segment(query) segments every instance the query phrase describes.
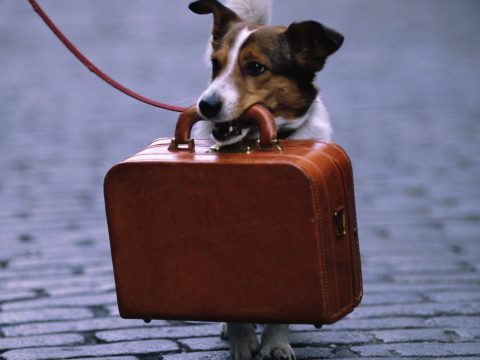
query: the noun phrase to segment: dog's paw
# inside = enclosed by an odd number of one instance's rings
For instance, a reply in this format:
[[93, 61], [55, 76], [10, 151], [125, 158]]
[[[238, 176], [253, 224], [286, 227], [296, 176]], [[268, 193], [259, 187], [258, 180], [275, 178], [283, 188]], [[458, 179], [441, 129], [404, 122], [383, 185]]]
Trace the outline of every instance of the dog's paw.
[[228, 340], [227, 325], [226, 323], [221, 323], [220, 338], [223, 340]]
[[290, 344], [288, 343], [278, 343], [268, 344], [268, 343], [263, 345], [261, 351], [263, 359], [276, 360], [296, 360], [295, 354]]
[[292, 348], [289, 342], [288, 335], [288, 324], [269, 324], [265, 326], [262, 335], [262, 339], [261, 352], [263, 359], [280, 360], [296, 360], [296, 357]]
[[250, 341], [252, 342], [244, 343], [240, 343], [234, 344], [230, 347], [231, 355], [234, 360], [251, 360], [255, 359], [259, 351], [259, 346], [258, 342]]
[[234, 360], [250, 360], [254, 359], [260, 350], [260, 346], [256, 335], [255, 328], [252, 324], [232, 324], [228, 323], [226, 327], [227, 329], [226, 334], [229, 340], [230, 351], [232, 356]]

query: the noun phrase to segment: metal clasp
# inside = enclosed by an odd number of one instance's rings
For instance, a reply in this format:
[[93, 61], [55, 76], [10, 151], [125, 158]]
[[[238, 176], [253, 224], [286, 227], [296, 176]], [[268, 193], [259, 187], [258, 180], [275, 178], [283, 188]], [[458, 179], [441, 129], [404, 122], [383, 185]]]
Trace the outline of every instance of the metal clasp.
[[337, 237], [342, 237], [346, 235], [345, 218], [345, 212], [343, 208], [340, 208], [336, 210], [335, 209], [334, 214], [335, 232]]

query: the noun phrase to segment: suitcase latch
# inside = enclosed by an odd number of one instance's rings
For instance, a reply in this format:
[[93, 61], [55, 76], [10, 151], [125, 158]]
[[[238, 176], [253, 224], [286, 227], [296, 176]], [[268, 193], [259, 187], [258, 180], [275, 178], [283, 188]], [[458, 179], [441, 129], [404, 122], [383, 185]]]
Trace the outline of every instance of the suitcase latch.
[[346, 235], [345, 218], [345, 212], [343, 208], [341, 208], [334, 211], [334, 219], [336, 236], [338, 237], [342, 237]]

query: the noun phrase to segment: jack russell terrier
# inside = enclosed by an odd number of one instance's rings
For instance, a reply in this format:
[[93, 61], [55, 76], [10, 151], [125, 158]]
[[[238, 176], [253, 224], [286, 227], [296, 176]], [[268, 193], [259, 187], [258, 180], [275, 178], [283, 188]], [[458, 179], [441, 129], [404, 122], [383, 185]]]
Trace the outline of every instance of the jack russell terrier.
[[[210, 84], [198, 99], [196, 106], [201, 117], [208, 120], [197, 123], [192, 132], [194, 138], [213, 138], [219, 147], [236, 144], [247, 138], [258, 136], [257, 130], [250, 124], [244, 124], [233, 121], [254, 104], [261, 104], [271, 111], [276, 121], [278, 138], [330, 140], [332, 131], [328, 115], [314, 82], [315, 74], [324, 67], [327, 57], [339, 49], [343, 42], [343, 35], [315, 21], [306, 21], [285, 26], [268, 26], [271, 10], [271, 0], [228, 0], [225, 6], [217, 0], [200, 0], [191, 3], [189, 7], [196, 14], [213, 14], [214, 21], [209, 52], [212, 69], [212, 79]], [[260, 344], [257, 338], [254, 324], [227, 323], [223, 332], [224, 337], [228, 337], [233, 358], [237, 360], [253, 359], [259, 351], [267, 359], [296, 359], [289, 341], [287, 324], [269, 324], [264, 327]]]

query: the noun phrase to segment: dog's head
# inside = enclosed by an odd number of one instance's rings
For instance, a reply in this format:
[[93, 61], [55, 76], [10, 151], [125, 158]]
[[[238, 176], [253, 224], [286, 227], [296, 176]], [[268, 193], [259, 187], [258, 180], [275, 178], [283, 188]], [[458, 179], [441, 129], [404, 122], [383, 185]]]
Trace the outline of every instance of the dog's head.
[[197, 110], [202, 117], [213, 122], [213, 136], [218, 142], [226, 145], [236, 143], [248, 135], [251, 126], [234, 122], [246, 109], [255, 104], [261, 104], [269, 109], [275, 118], [281, 118], [288, 121], [298, 118], [304, 115], [317, 95], [317, 90], [313, 83], [316, 72], [322, 69], [328, 56], [335, 52], [343, 43], [343, 36], [319, 23], [314, 21], [294, 23], [287, 27], [279, 26], [267, 26], [246, 22], [234, 12], [216, 0], [199, 0], [190, 4], [189, 9], [198, 14], [213, 14], [214, 22], [212, 30], [212, 53], [211, 57], [212, 71], [212, 82], [197, 101]]

